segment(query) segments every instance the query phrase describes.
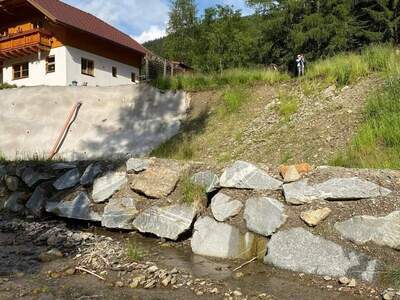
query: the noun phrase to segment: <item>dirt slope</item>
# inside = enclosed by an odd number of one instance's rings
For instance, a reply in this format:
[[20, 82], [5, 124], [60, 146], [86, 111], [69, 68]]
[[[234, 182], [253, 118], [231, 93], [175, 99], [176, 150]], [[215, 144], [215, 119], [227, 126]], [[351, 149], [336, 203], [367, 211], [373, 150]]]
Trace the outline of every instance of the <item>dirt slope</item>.
[[[227, 114], [220, 113], [223, 102], [221, 98], [223, 91], [212, 91], [193, 93], [191, 97], [192, 112], [186, 126], [187, 130], [183, 134], [193, 149], [194, 159], [219, 162], [240, 159], [275, 165], [283, 163], [293, 163], [304, 161], [317, 165], [327, 164], [335, 155], [338, 151], [343, 150], [355, 134], [362, 119], [363, 108], [369, 92], [382, 84], [379, 79], [372, 77], [360, 81], [354, 85], [338, 89], [334, 86], [326, 87], [314, 87], [312, 91], [307, 90], [296, 81], [275, 86], [261, 85], [249, 89], [249, 96], [238, 112]], [[286, 119], [279, 112], [281, 106], [280, 102], [285, 100], [288, 96], [297, 101], [298, 105], [296, 112]]]

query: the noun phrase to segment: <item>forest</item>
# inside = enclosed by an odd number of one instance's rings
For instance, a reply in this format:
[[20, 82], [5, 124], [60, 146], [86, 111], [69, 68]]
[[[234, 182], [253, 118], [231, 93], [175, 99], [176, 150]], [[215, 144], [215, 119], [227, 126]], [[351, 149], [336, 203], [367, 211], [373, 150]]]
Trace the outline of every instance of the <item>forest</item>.
[[358, 51], [371, 44], [382, 43], [395, 43], [399, 42], [400, 0], [247, 0], [246, 4], [255, 12], [251, 15], [244, 15], [232, 6], [217, 5], [199, 12], [195, 0], [171, 0], [167, 37], [145, 43], [144, 46], [159, 55], [168, 59], [184, 62], [197, 70], [205, 72], [221, 72], [226, 69], [275, 65], [283, 69], [288, 68], [296, 54], [304, 54], [307, 61], [321, 59], [348, 51]]

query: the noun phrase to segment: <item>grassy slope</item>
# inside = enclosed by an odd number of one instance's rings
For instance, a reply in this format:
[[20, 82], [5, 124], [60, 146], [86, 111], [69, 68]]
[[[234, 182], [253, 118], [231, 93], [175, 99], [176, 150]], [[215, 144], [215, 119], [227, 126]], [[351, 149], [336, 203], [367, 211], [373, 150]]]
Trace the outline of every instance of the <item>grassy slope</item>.
[[[400, 87], [396, 79], [399, 73], [400, 57], [393, 48], [386, 46], [370, 47], [360, 54], [343, 54], [330, 59], [314, 63], [310, 68], [306, 77], [300, 80], [289, 79], [287, 75], [273, 71], [257, 70], [232, 70], [220, 75], [193, 75], [157, 81], [159, 87], [170, 89], [183, 89], [196, 92], [192, 93], [192, 104], [194, 111], [184, 127], [182, 133], [155, 150], [152, 155], [182, 159], [195, 159], [224, 161], [238, 159], [246, 159], [275, 165], [280, 163], [306, 161], [317, 164], [331, 163], [353, 167], [388, 167], [397, 168], [400, 164], [396, 160], [400, 147], [400, 137], [392, 127], [400, 123], [400, 108], [395, 99]], [[381, 88], [384, 79], [389, 82], [385, 87]]]

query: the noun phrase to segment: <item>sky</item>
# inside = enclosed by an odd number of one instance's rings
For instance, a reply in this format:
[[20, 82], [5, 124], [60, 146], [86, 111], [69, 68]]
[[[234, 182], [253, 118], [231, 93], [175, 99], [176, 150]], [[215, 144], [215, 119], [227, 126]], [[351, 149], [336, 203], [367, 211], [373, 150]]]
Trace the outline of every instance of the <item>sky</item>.
[[[93, 14], [103, 20], [109, 23], [128, 34], [141, 43], [164, 36], [167, 22], [168, 22], [169, 0], [62, 0], [65, 2]], [[249, 9], [245, 4], [245, 0], [197, 0], [198, 10], [201, 15], [205, 8], [217, 5], [233, 5], [235, 8], [240, 9], [246, 14], [250, 13]]]

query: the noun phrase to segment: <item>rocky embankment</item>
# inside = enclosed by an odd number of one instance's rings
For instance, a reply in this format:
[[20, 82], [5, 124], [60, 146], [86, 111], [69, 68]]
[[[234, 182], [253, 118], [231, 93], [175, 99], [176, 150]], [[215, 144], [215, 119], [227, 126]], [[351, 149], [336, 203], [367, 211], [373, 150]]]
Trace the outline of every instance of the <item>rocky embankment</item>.
[[[388, 274], [400, 264], [398, 252], [400, 248], [400, 203], [399, 196], [400, 172], [384, 170], [359, 170], [325, 167], [312, 168], [308, 165], [282, 166], [278, 171], [240, 161], [228, 166], [208, 166], [202, 163], [149, 159], [131, 159], [122, 165], [104, 162], [84, 163], [57, 163], [45, 165], [11, 164], [0, 167], [0, 197], [6, 210], [17, 214], [39, 218], [49, 215], [98, 223], [107, 228], [138, 232], [171, 241], [189, 241], [194, 254], [217, 258], [254, 260], [258, 258], [266, 264], [303, 274], [312, 274], [329, 278], [336, 278], [345, 286], [351, 287], [361, 282], [381, 284], [382, 274]], [[174, 272], [163, 272], [154, 276], [160, 279], [149, 281], [137, 279], [138, 285], [172, 284]], [[202, 186], [207, 197], [194, 199], [188, 196], [197, 185]], [[394, 290], [384, 292], [385, 299], [392, 299], [397, 296]], [[143, 266], [146, 270], [151, 266]]]

